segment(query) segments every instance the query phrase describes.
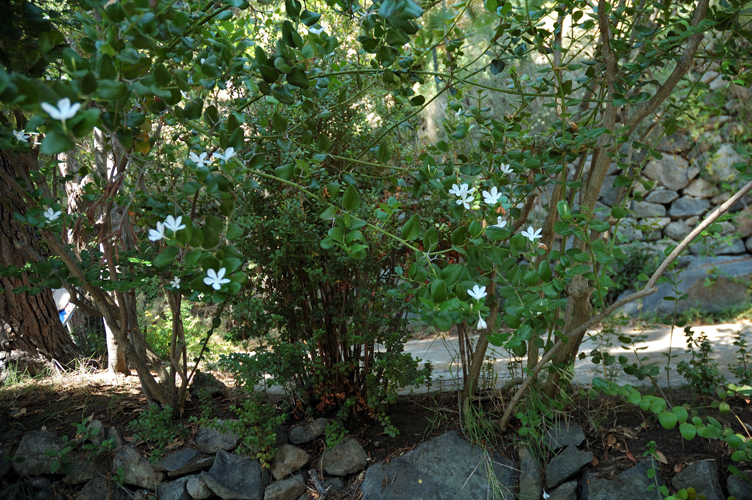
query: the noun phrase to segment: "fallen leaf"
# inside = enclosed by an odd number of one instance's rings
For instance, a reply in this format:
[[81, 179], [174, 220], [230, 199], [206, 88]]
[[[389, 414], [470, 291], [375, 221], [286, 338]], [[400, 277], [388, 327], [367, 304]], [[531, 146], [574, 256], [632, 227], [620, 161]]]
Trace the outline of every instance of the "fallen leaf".
[[637, 461], [636, 459], [631, 452], [626, 452], [626, 455], [628, 459], [634, 463], [637, 463]]
[[659, 462], [665, 464], [667, 464], [668, 463], [666, 458], [664, 454], [661, 452], [660, 451], [656, 451], [656, 456]]
[[134, 438], [132, 437], [124, 437], [124, 441], [125, 441], [129, 443], [133, 442], [134, 440]]
[[174, 441], [166, 446], [166, 449], [171, 450], [181, 446], [184, 444], [184, 441], [178, 439]]
[[10, 413], [10, 417], [13, 418], [18, 418], [22, 416], [27, 412], [26, 408], [21, 408], [19, 409], [12, 409]]
[[674, 472], [677, 473], [681, 472], [683, 469], [684, 468], [684, 464], [682, 463], [677, 463], [674, 467]]
[[616, 441], [616, 438], [613, 433], [609, 434], [608, 434], [606, 438], [607, 443], [609, 446], [613, 446]]
[[69, 398], [69, 395], [67, 394], [65, 394], [56, 400], [56, 402], [60, 402], [65, 400]]
[[595, 466], [599, 464], [600, 463], [598, 459], [597, 458], [593, 458], [593, 460], [591, 462], [591, 466]]

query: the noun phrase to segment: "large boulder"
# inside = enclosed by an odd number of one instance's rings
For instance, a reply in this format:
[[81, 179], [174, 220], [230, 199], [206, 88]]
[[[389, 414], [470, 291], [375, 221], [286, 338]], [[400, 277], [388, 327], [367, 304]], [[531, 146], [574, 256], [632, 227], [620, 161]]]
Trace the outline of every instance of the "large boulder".
[[264, 490], [269, 481], [269, 473], [263, 469], [260, 462], [249, 457], [244, 457], [228, 453], [221, 449], [217, 454], [212, 468], [207, 472], [201, 472], [201, 478], [212, 491], [224, 500], [261, 500], [264, 494]]
[[197, 447], [203, 454], [214, 454], [221, 450], [226, 451], [233, 451], [239, 444], [241, 437], [229, 430], [229, 426], [232, 421], [219, 419], [216, 422], [216, 428], [202, 425], [196, 438]]
[[311, 459], [310, 455], [305, 451], [300, 448], [289, 444], [285, 444], [278, 449], [275, 455], [273, 463], [271, 468], [271, 472], [275, 479], [280, 480], [293, 474], [307, 465]]
[[549, 462], [546, 468], [545, 482], [548, 489], [553, 488], [564, 482], [574, 477], [587, 465], [593, 460], [593, 453], [578, 450], [575, 446], [569, 445], [562, 452]]
[[488, 456], [482, 449], [467, 442], [454, 430], [421, 444], [415, 449], [397, 458], [371, 466], [367, 471], [362, 486], [362, 500], [421, 500], [425, 499], [440, 500], [473, 500], [491, 498], [496, 494], [496, 499], [512, 500], [516, 481], [519, 474], [513, 462], [495, 453]]
[[48, 450], [60, 451], [63, 447], [62, 439], [52, 433], [45, 431], [32, 431], [24, 435], [16, 451], [13, 466], [14, 471], [19, 475], [24, 476], [35, 476], [51, 473], [51, 468], [56, 458], [45, 455]]
[[112, 467], [112, 472], [117, 474], [121, 468], [124, 475], [124, 484], [132, 485], [150, 490], [154, 492], [165, 477], [161, 472], [155, 471], [149, 461], [138, 452], [134, 446], [128, 445], [120, 449], [114, 457]]
[[322, 467], [327, 474], [334, 476], [344, 476], [358, 472], [366, 467], [367, 463], [367, 455], [361, 444], [354, 438], [346, 438], [329, 450], [325, 450], [322, 460]]
[[678, 191], [685, 188], [691, 181], [688, 162], [683, 157], [673, 154], [665, 154], [661, 160], [652, 160], [648, 162], [643, 172], [648, 178], [656, 181], [663, 186], [674, 191]]

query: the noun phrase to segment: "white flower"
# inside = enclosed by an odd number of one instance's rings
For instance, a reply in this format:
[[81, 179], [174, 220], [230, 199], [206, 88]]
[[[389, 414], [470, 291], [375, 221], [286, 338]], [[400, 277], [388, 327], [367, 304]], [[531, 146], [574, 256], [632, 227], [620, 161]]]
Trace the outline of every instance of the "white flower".
[[169, 229], [175, 233], [178, 231], [186, 228], [186, 224], [181, 224], [182, 216], [175, 218], [171, 215], [166, 218], [164, 225], [165, 229]]
[[173, 288], [178, 289], [180, 288], [180, 284], [181, 280], [179, 277], [174, 277], [173, 280], [170, 281], [170, 284]]
[[513, 171], [511, 168], [509, 164], [507, 164], [501, 163], [499, 167], [500, 172], [505, 175], [510, 175]]
[[452, 185], [452, 189], [448, 193], [453, 194], [461, 198], [465, 198], [467, 195], [472, 194], [475, 190], [475, 188], [469, 188], [468, 184], [464, 183], [460, 185], [456, 184]]
[[74, 117], [81, 106], [80, 102], [72, 104], [71, 103], [69, 98], [64, 98], [59, 100], [56, 107], [51, 104], [45, 102], [41, 103], [42, 108], [48, 113], [51, 118], [62, 122], [64, 127], [66, 120]]
[[164, 239], [165, 235], [165, 228], [164, 223], [158, 222], [155, 229], [150, 229], [148, 237], [150, 241], [155, 242]]
[[527, 230], [523, 230], [521, 233], [524, 237], [528, 238], [531, 242], [535, 242], [536, 239], [538, 239], [542, 238], [542, 229], [535, 229], [531, 226], [529, 226]]
[[16, 130], [12, 131], [12, 132], [18, 142], [26, 142], [29, 137], [23, 130], [14, 131]]
[[44, 217], [49, 221], [47, 222], [52, 222], [59, 218], [59, 216], [63, 213], [60, 211], [56, 211], [51, 207], [50, 207], [43, 213]]
[[466, 192], [465, 197], [464, 197], [456, 201], [457, 206], [458, 205], [463, 205], [465, 209], [470, 209], [470, 204], [473, 200], [473, 197], [469, 196]]
[[498, 191], [498, 190], [494, 185], [490, 191], [483, 191], [482, 194], [484, 198], [485, 203], [492, 206], [496, 204], [502, 196], [502, 193]]
[[325, 31], [325, 27], [322, 25], [315, 25], [317, 26], [310, 27], [308, 28], [308, 32], [316, 35], [320, 35], [321, 33]]
[[190, 160], [194, 162], [199, 167], [203, 167], [208, 163], [207, 158], [207, 153], [203, 152], [199, 155], [193, 152], [190, 152], [189, 156]]
[[480, 311], [479, 314], [479, 320], [476, 329], [479, 330], [487, 328], [487, 324], [483, 319], [481, 316]]
[[222, 285], [230, 282], [231, 280], [224, 278], [225, 272], [226, 274], [226, 270], [224, 267], [217, 271], [210, 269], [207, 270], [207, 276], [203, 280], [206, 285], [211, 286], [215, 290], [220, 290]]
[[497, 224], [493, 225], [492, 227], [504, 228], [507, 224], [507, 221], [503, 220], [501, 216], [498, 216], [497, 219]]
[[236, 155], [233, 147], [230, 147], [226, 149], [224, 154], [219, 153], [217, 152], [213, 153], [213, 157], [220, 160], [227, 162]]
[[476, 284], [477, 285], [474, 285], [472, 289], [467, 289], [467, 293], [474, 298], [479, 301], [481, 299], [487, 296], [486, 290], [485, 286], [480, 287]]

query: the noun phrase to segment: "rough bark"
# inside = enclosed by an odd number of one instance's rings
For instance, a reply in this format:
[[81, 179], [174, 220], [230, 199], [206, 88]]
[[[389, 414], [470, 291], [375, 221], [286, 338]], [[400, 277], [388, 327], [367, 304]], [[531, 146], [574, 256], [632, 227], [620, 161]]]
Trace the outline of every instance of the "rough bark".
[[[14, 294], [13, 289], [29, 284], [27, 276], [24, 272], [20, 279], [8, 276], [0, 277], [2, 288], [0, 292], [0, 377], [4, 371], [17, 365], [17, 369], [33, 375], [39, 373], [47, 363], [53, 360], [63, 365], [68, 364], [79, 355], [79, 350], [59, 320], [58, 313], [49, 288], [34, 296], [28, 293]], [[0, 266], [4, 268], [11, 266], [22, 267], [31, 257], [20, 248], [21, 241], [36, 249], [37, 239], [31, 228], [25, 228], [14, 219], [13, 212], [25, 214], [27, 209], [25, 202], [4, 183], [0, 183]], [[29, 178], [29, 171], [37, 168], [36, 156], [32, 154], [15, 156], [5, 151], [0, 151], [0, 167], [8, 176], [24, 181]]]

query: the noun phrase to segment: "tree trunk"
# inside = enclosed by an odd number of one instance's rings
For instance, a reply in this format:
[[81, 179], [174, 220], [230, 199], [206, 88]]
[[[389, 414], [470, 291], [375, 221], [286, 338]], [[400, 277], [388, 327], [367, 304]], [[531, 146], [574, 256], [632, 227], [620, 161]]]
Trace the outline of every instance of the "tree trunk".
[[[39, 373], [48, 362], [54, 360], [65, 366], [79, 355], [79, 350], [60, 321], [50, 288], [45, 288], [37, 296], [28, 293], [14, 294], [13, 289], [29, 284], [26, 273], [19, 278], [8, 276], [0, 277], [2, 288], [0, 292], [0, 378], [10, 367], [33, 375]], [[22, 226], [13, 216], [14, 211], [24, 215], [27, 210], [25, 202], [4, 183], [0, 183], [0, 264], [4, 269], [10, 266], [23, 267], [30, 257], [19, 246], [23, 241], [34, 249], [37, 245], [37, 239], [32, 228]], [[0, 151], [0, 168], [11, 177], [26, 184], [30, 170], [38, 168], [35, 154], [15, 156], [5, 151]]]

